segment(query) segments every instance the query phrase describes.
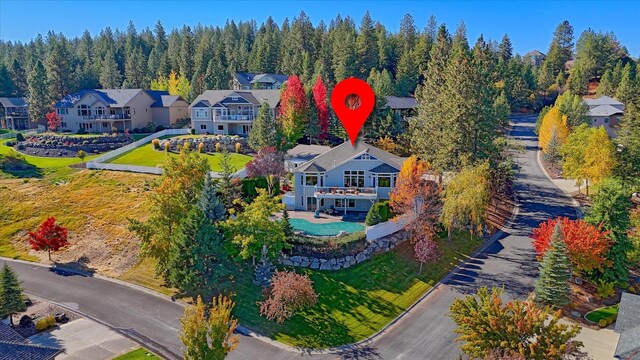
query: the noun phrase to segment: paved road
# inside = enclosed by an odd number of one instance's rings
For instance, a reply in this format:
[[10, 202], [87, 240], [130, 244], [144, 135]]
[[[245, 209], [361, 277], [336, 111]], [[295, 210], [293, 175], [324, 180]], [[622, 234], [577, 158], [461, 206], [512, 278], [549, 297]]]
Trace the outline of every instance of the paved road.
[[[523, 170], [517, 175], [516, 188], [521, 206], [519, 214], [502, 237], [477, 257], [469, 260], [450, 278], [386, 332], [366, 346], [350, 350], [338, 355], [310, 355], [288, 352], [250, 337], [243, 337], [237, 350], [231, 354], [230, 359], [297, 359], [310, 357], [321, 359], [456, 359], [460, 353], [455, 341], [454, 324], [446, 315], [453, 300], [486, 285], [504, 287], [508, 297], [524, 297], [532, 290], [537, 269], [529, 236], [532, 228], [542, 221], [560, 215], [571, 216], [575, 214], [569, 199], [545, 177], [536, 160], [537, 140], [533, 132], [534, 116], [513, 118], [515, 126], [511, 135], [522, 142], [526, 150], [518, 160]], [[65, 304], [141, 340], [169, 357], [180, 358], [180, 344], [176, 335], [182, 310], [181, 306], [143, 291], [98, 278], [73, 275], [64, 276], [35, 265], [12, 262], [12, 266], [18, 271], [27, 292], [49, 300]]]

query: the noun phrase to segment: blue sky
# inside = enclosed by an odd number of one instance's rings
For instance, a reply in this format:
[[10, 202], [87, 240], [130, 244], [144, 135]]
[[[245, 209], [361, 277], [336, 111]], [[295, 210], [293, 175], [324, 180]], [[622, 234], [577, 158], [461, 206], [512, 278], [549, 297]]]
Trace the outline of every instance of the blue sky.
[[451, 30], [462, 20], [466, 23], [471, 43], [481, 34], [490, 39], [500, 40], [505, 32], [512, 38], [515, 51], [522, 54], [532, 49], [546, 51], [556, 24], [566, 19], [574, 26], [577, 38], [582, 31], [590, 27], [597, 31], [613, 31], [622, 44], [626, 46], [634, 58], [640, 56], [640, 27], [637, 22], [640, 12], [640, 2], [636, 1], [423, 1], [253, 1], [166, 1], [162, 0], [130, 1], [115, 0], [109, 1], [88, 0], [82, 1], [30, 1], [0, 0], [0, 40], [27, 41], [39, 33], [45, 34], [50, 30], [63, 33], [68, 36], [79, 36], [86, 28], [94, 35], [105, 27], [125, 29], [129, 20], [133, 20], [138, 29], [153, 26], [159, 18], [167, 30], [187, 24], [192, 26], [198, 24], [224, 25], [226, 19], [241, 20], [255, 19], [259, 23], [271, 16], [280, 24], [285, 17], [291, 19], [303, 9], [315, 24], [322, 19], [327, 22], [338, 14], [352, 16], [358, 25], [364, 13], [369, 10], [374, 20], [379, 20], [391, 31], [397, 31], [400, 20], [405, 13], [412, 13], [418, 28], [424, 28], [430, 15], [435, 15], [438, 21], [446, 23]]

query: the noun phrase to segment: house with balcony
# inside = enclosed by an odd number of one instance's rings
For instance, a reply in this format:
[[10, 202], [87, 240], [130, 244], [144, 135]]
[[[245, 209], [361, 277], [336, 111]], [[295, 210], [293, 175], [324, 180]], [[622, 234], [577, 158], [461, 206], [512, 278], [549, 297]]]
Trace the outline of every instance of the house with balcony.
[[367, 212], [374, 202], [388, 199], [398, 177], [404, 159], [359, 140], [354, 147], [350, 142], [346, 142], [296, 167], [294, 171], [295, 191], [291, 193], [285, 201], [289, 206], [297, 210], [306, 210], [310, 211], [332, 209], [337, 212]]
[[231, 81], [231, 89], [235, 90], [270, 89], [281, 89], [284, 84], [288, 80], [288, 76], [283, 74], [253, 73], [235, 72]]
[[604, 127], [610, 137], [614, 139], [617, 135], [617, 129], [621, 119], [624, 114], [625, 105], [621, 102], [607, 96], [602, 96], [597, 98], [584, 98], [583, 100], [588, 106], [589, 110], [587, 115], [591, 118], [590, 126], [595, 127]]
[[280, 100], [280, 90], [207, 90], [193, 101], [190, 107], [191, 125], [195, 132], [201, 134], [218, 134], [247, 136], [262, 104], [267, 103], [275, 119]]
[[30, 127], [28, 111], [28, 105], [25, 97], [0, 97], [0, 127], [9, 130], [22, 130], [29, 129]]
[[67, 96], [54, 105], [56, 113], [61, 116], [61, 129], [77, 132], [80, 128], [91, 133], [111, 132], [114, 127], [121, 131], [125, 129], [143, 128], [153, 120], [152, 107], [156, 100], [143, 89], [88, 89]]

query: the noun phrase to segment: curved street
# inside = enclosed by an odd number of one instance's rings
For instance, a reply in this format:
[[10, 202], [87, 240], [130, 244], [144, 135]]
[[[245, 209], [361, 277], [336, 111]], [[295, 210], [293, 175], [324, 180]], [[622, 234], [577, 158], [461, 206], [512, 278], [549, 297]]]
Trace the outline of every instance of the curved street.
[[[575, 211], [569, 198], [547, 178], [537, 162], [537, 139], [533, 131], [536, 116], [518, 116], [511, 119], [514, 125], [511, 136], [525, 146], [525, 151], [518, 159], [521, 170], [516, 179], [516, 189], [520, 205], [519, 213], [500, 238], [477, 256], [468, 260], [409, 312], [369, 344], [346, 350], [342, 354], [310, 355], [286, 351], [252, 337], [242, 336], [238, 349], [229, 355], [229, 359], [296, 359], [310, 357], [332, 359], [338, 358], [351, 359], [457, 359], [460, 352], [455, 341], [454, 324], [446, 315], [453, 300], [486, 285], [505, 287], [506, 296], [523, 298], [532, 290], [537, 272], [537, 264], [529, 236], [532, 228], [548, 218], [559, 216], [575, 217]], [[18, 273], [27, 292], [45, 299], [65, 305], [112, 327], [145, 344], [152, 350], [171, 358], [181, 358], [180, 343], [176, 335], [183, 310], [181, 305], [143, 290], [95, 277], [55, 273], [44, 267], [7, 260]]]

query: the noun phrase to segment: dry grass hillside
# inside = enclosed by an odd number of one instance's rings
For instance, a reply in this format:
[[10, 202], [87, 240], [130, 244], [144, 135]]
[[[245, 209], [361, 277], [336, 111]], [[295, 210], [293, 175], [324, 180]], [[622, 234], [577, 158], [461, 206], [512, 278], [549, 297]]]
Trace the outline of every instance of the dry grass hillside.
[[27, 232], [35, 228], [49, 216], [54, 216], [58, 221], [69, 229], [69, 241], [71, 245], [63, 251], [53, 254], [52, 258], [58, 263], [83, 268], [114, 277], [121, 277], [138, 262], [139, 240], [127, 230], [127, 218], [144, 219], [147, 215], [145, 206], [154, 176], [150, 175], [116, 172], [82, 170], [70, 176], [63, 182], [53, 183], [45, 179], [0, 179], [0, 255], [17, 258], [47, 262], [46, 252], [38, 253], [31, 250], [27, 243]]

